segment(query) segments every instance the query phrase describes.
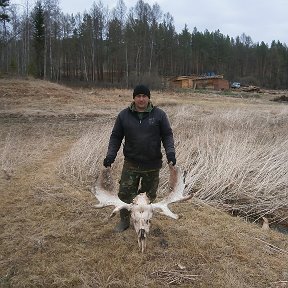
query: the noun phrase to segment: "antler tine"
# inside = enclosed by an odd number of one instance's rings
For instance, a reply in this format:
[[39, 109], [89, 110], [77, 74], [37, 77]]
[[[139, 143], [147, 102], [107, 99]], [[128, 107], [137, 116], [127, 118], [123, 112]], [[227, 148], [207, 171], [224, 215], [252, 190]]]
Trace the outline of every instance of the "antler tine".
[[184, 196], [185, 182], [186, 170], [183, 174], [179, 166], [174, 166], [170, 164], [169, 165], [170, 176], [169, 181], [169, 188], [171, 192], [159, 203], [164, 203], [168, 204], [185, 200], [189, 199], [193, 196], [188, 194], [189, 195]]
[[99, 202], [99, 203], [94, 206], [97, 208], [102, 208], [108, 206], [115, 206], [115, 208], [109, 217], [113, 217], [116, 213], [117, 212], [122, 209], [125, 208], [129, 210], [131, 209], [131, 204], [128, 204], [120, 200], [117, 195], [113, 192], [114, 188], [112, 175], [110, 166], [101, 171], [99, 176], [94, 187], [91, 188], [92, 193], [93, 193]]
[[161, 202], [151, 204], [154, 210], [155, 209], [161, 209], [162, 211], [160, 213], [165, 215], [174, 219], [178, 219], [178, 215], [173, 213], [168, 207], [169, 204], [177, 202], [184, 201], [189, 199], [193, 196], [192, 194], [184, 195], [183, 194], [185, 186], [185, 181], [184, 176], [185, 178], [186, 173], [182, 173], [180, 167], [178, 166], [174, 166], [171, 164], [169, 164], [170, 176], [169, 183], [169, 187], [171, 191], [170, 194], [160, 201]]

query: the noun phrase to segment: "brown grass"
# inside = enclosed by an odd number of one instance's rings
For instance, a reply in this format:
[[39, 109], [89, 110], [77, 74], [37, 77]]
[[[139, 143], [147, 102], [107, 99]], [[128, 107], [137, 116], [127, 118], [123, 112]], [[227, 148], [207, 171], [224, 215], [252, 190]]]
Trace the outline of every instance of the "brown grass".
[[[171, 205], [171, 209], [182, 216], [176, 221], [156, 214], [153, 220], [151, 233], [148, 240], [148, 249], [144, 255], [139, 252], [135, 233], [131, 228], [120, 235], [112, 232], [117, 219], [107, 219], [112, 210], [108, 208], [97, 210], [92, 206], [97, 202], [89, 190], [102, 165], [110, 131], [117, 113], [131, 102], [131, 91], [125, 90], [72, 89], [48, 82], [35, 80], [13, 80], [1, 79], [0, 104], [0, 188], [1, 194], [0, 211], [1, 215], [0, 232], [0, 287], [169, 287], [173, 285], [180, 287], [288, 287], [288, 246], [287, 235], [272, 229], [267, 231], [261, 229], [260, 217], [264, 215], [273, 221], [285, 220], [287, 216], [288, 105], [271, 102], [273, 95], [267, 94], [245, 99], [233, 94], [153, 92], [152, 97], [154, 103], [163, 107], [168, 114], [174, 129], [178, 164], [187, 171], [187, 192], [194, 192], [196, 197], [185, 203]], [[167, 181], [167, 165], [163, 166], [161, 173], [159, 198], [166, 193]], [[113, 169], [118, 180], [123, 158], [120, 152]], [[232, 212], [239, 217], [233, 217], [224, 211]]]

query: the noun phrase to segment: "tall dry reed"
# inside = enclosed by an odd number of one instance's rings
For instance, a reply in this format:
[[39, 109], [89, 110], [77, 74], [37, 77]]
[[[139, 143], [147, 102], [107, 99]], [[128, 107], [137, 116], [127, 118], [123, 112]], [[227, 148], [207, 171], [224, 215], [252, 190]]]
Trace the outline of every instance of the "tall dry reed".
[[[195, 193], [195, 197], [213, 206], [219, 206], [241, 215], [256, 218], [288, 208], [288, 136], [286, 132], [288, 128], [288, 115], [286, 107], [277, 112], [265, 111], [258, 109], [245, 110], [237, 109], [216, 109], [208, 111], [203, 111], [191, 106], [183, 106], [176, 108], [168, 107], [175, 137], [178, 165], [187, 171], [186, 188], [186, 193]], [[59, 169], [63, 177], [88, 186], [96, 179], [106, 153], [108, 143], [113, 123], [111, 122], [104, 126], [91, 128], [84, 133], [62, 160]], [[161, 172], [161, 178], [159, 190], [159, 196], [165, 194], [168, 180], [166, 159], [164, 156], [164, 166]], [[119, 176], [122, 157], [122, 152], [120, 151], [115, 166], [115, 176]]]

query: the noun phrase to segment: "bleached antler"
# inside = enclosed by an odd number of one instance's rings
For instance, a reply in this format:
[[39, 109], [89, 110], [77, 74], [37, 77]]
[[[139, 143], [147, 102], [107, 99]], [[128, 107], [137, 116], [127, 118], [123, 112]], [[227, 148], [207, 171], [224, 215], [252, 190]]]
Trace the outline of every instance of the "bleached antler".
[[95, 207], [100, 208], [108, 206], [115, 206], [115, 208], [110, 216], [111, 217], [115, 215], [119, 210], [124, 209], [131, 211], [131, 218], [133, 225], [138, 237], [138, 243], [142, 253], [146, 248], [146, 242], [150, 227], [150, 221], [153, 215], [153, 211], [161, 210], [161, 213], [174, 219], [178, 219], [178, 215], [173, 213], [168, 207], [169, 204], [190, 199], [193, 195], [184, 195], [185, 184], [183, 175], [179, 167], [175, 167], [169, 164], [170, 176], [170, 194], [158, 203], [150, 203], [149, 199], [145, 193], [141, 193], [136, 196], [131, 204], [128, 204], [120, 200], [114, 191], [114, 187], [111, 172], [111, 168], [109, 167], [102, 170], [95, 185], [92, 189], [92, 191], [99, 202]]
[[185, 186], [185, 181], [183, 173], [181, 171], [180, 167], [169, 164], [170, 176], [169, 182], [171, 191], [170, 194], [163, 199], [161, 201], [156, 203], [152, 203], [153, 210], [159, 209], [163, 212], [159, 212], [165, 215], [174, 219], [179, 219], [178, 215], [173, 213], [168, 207], [169, 204], [177, 202], [184, 201], [189, 199], [193, 196], [192, 194], [184, 195], [183, 194]]
[[124, 209], [131, 210], [131, 205], [133, 204], [128, 204], [120, 200], [117, 195], [113, 193], [114, 189], [113, 181], [111, 173], [111, 167], [106, 167], [108, 168], [103, 169], [100, 174], [95, 185], [91, 190], [94, 195], [98, 199], [99, 203], [94, 206], [97, 208], [102, 208], [108, 206], [115, 206], [115, 208], [112, 212], [110, 216], [111, 217], [113, 217], [119, 210]]

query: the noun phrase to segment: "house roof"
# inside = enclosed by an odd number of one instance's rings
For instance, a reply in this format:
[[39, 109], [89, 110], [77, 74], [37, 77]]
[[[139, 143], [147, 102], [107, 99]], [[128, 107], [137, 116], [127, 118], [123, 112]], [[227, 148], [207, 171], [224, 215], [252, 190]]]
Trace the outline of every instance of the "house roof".
[[178, 81], [189, 80], [189, 79], [194, 80], [198, 80], [215, 79], [223, 79], [223, 75], [219, 75], [207, 76], [206, 75], [202, 76], [197, 75], [193, 75], [187, 76], [183, 75], [181, 76], [175, 76], [169, 79], [169, 81], [173, 81], [171, 82]]

